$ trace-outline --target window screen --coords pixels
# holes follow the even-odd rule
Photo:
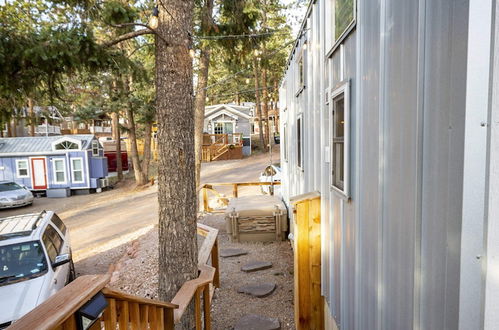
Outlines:
[[[302,118],[298,118],[297,121],[297,165],[298,167],[302,167],[303,162],[302,157]]]
[[[344,94],[341,94],[333,100],[333,121],[334,125],[333,130],[333,151],[333,163],[332,165],[333,185],[339,189],[344,191],[344,138],[345,116],[345,109]]]

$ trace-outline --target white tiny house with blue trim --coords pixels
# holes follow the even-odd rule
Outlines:
[[[25,185],[28,189],[36,191],[48,191],[63,190],[70,191],[84,190],[89,191],[107,186],[107,179],[108,171],[106,158],[103,154],[103,149],[98,140],[92,135],[73,135],[69,136],[28,137],[6,138],[0,138],[0,181],[7,180]]]

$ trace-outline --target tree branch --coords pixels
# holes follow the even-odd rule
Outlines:
[[[154,30],[146,28],[144,29],[143,29],[124,34],[113,40],[104,43],[103,46],[108,47],[112,46],[124,41],[135,38],[136,37],[147,34],[156,34]]]

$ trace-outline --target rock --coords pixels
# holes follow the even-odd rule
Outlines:
[[[241,270],[245,272],[253,272],[255,271],[267,269],[272,267],[272,263],[270,262],[252,261],[252,262],[245,264],[247,265],[242,266]]]
[[[258,315],[254,314],[246,315],[239,319],[234,327],[234,330],[277,330],[281,329],[280,325],[280,321],[276,318],[272,318]]]
[[[234,257],[248,254],[248,252],[244,250],[240,249],[230,248],[226,249],[222,249],[220,252],[220,257],[226,258],[229,257]]]
[[[264,297],[268,296],[273,293],[276,288],[276,284],[274,283],[256,283],[254,284],[246,285],[241,287],[238,289],[238,293],[243,293],[251,295],[255,297],[263,298]]]

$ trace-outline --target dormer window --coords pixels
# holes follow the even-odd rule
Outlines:
[[[58,150],[75,150],[79,149],[78,145],[75,143],[68,141],[64,141],[60,143],[55,145],[55,149]]]
[[[52,148],[54,151],[61,150],[81,150],[81,141],[70,138],[64,138],[53,142],[52,144]]]

